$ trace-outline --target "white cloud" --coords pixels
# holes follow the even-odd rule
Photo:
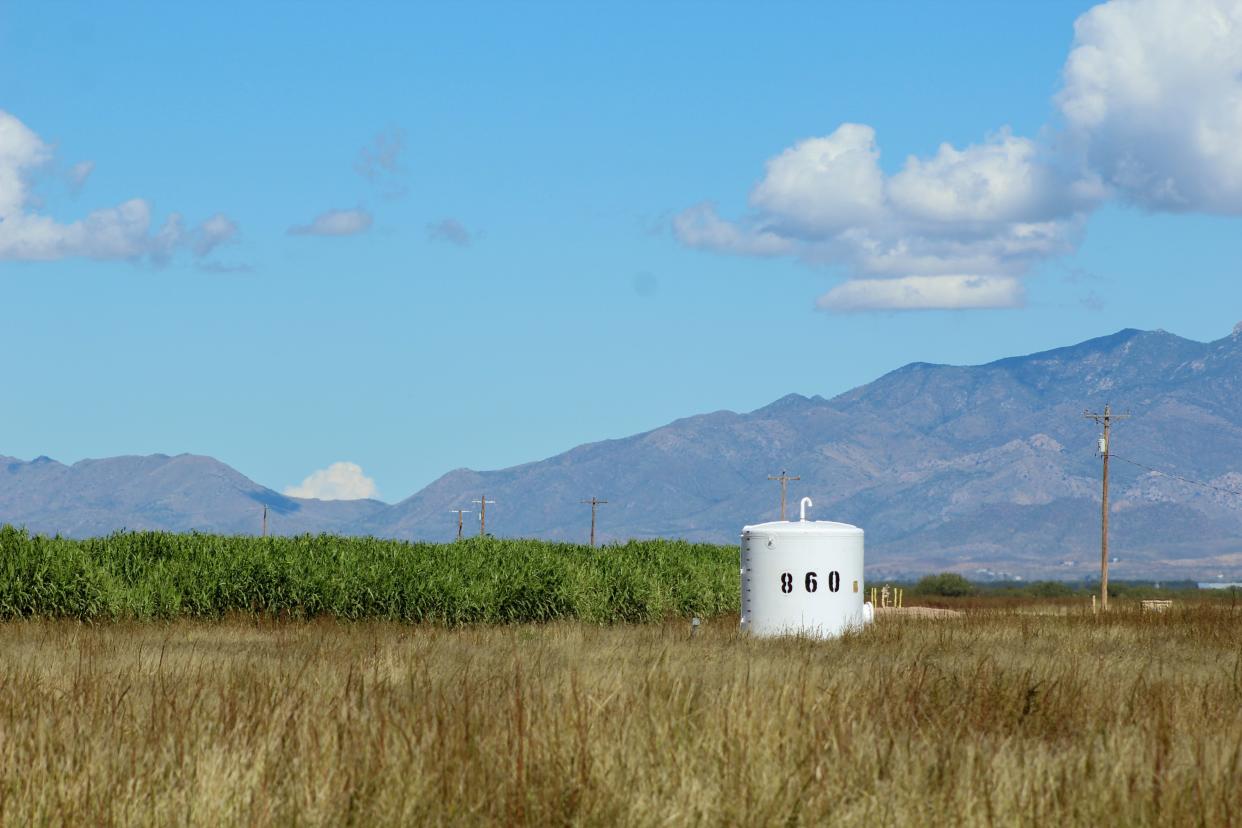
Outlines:
[[[888,193],[895,209],[910,219],[956,224],[981,223],[990,225],[1011,222],[1039,222],[1060,217],[1079,208],[1091,206],[1091,182],[1068,180],[1033,140],[1012,135],[1007,128],[982,143],[959,150],[946,143],[940,146],[936,155],[926,161],[910,156],[903,169],[888,182]]]
[[[40,140],[37,135],[16,118],[0,109],[0,220],[5,220],[20,213],[27,206],[29,199],[29,174],[52,158],[51,148]]]
[[[711,204],[697,204],[674,217],[675,236],[687,246],[743,255],[794,255],[809,263],[840,268],[850,280],[821,297],[819,307],[836,310],[912,309],[958,307],[1011,307],[1022,303],[1021,277],[1043,260],[1074,251],[1091,211],[1113,194],[1155,210],[1242,213],[1242,0],[1115,0],[1092,9],[1076,20],[1074,45],[1064,68],[1064,87],[1055,99],[1065,120],[1064,129],[1047,128],[1034,140],[1003,129],[964,149],[943,143],[931,157],[910,156],[893,176],[883,174],[874,130],[865,125],[844,123],[829,135],[801,140],[766,162],[765,174],[749,194],[750,213],[736,220],[722,218]]]
[[[98,259],[118,259],[137,258],[156,250],[156,242],[149,234],[151,223],[150,205],[144,199],[132,199],[115,207],[94,211],[81,220],[64,225],[47,216],[28,212],[17,212],[0,215],[0,260],[54,260],[72,257],[84,257]]]
[[[368,230],[372,223],[372,215],[364,209],[329,210],[315,217],[309,224],[291,226],[287,232],[292,235],[343,236],[358,234]]]
[[[200,258],[208,255],[219,245],[228,243],[234,240],[238,232],[238,226],[232,219],[221,213],[217,213],[203,222],[198,229],[193,242],[194,254]]]
[[[716,250],[737,254],[767,256],[788,254],[794,251],[795,245],[793,241],[771,232],[744,227],[721,218],[711,203],[701,203],[674,216],[672,221],[674,231],[679,240],[691,247]]]
[[[794,235],[811,236],[827,235],[844,228],[881,216],[884,210],[884,179],[878,164],[879,152],[875,144],[875,131],[869,126],[846,123],[828,136],[804,140],[767,162],[765,175],[749,196],[751,206],[767,214],[776,222],[788,225]]]
[[[745,255],[796,255],[810,263],[845,267],[859,286],[844,285],[822,298],[819,307],[836,310],[913,309],[961,307],[1009,307],[1022,302],[1021,287],[1015,280],[1039,260],[1072,250],[1092,201],[1091,183],[1069,175],[1045,157],[1035,143],[1002,130],[981,143],[960,149],[944,144],[931,159],[908,158],[900,172],[888,178],[881,172],[874,132],[869,127],[846,123],[828,136],[801,141],[766,164],[766,174],[750,193],[751,214],[738,222],[721,218],[711,204],[698,204],[673,217],[674,234],[687,246]]]
[[[157,232],[152,233],[152,210],[149,202],[140,198],[130,199],[116,206],[93,211],[82,219],[65,223],[37,211],[38,205],[30,191],[30,178],[53,158],[52,148],[13,115],[0,110],[0,260],[55,260],[74,257],[98,259],[137,259],[146,257],[158,263],[165,261],[190,238],[178,213],[171,213]],[[70,182],[84,183],[94,168],[94,162],[83,162],[70,169]],[[219,214],[208,222],[231,221]],[[207,226],[205,222],[196,232],[202,237]]]
[[[950,275],[914,276],[885,279],[854,279],[838,285],[817,301],[818,308],[833,311],[959,309],[1020,307],[1025,296],[1021,281],[1014,277],[985,277]]]
[[[465,247],[471,245],[473,241],[473,235],[467,227],[459,221],[449,216],[437,222],[426,225],[427,237],[431,240],[442,241]]]
[[[187,237],[183,217],[178,213],[171,213],[162,227],[152,238],[149,243],[149,251],[153,261],[161,265],[166,264],[178,247],[184,243]]]
[[[95,161],[87,160],[78,163],[72,166],[68,173],[68,178],[71,191],[78,192],[84,187],[86,182],[95,169]]]
[[[293,497],[326,500],[350,500],[376,497],[378,493],[374,480],[365,476],[361,467],[355,463],[342,461],[330,464],[327,468],[315,471],[305,478],[300,485],[286,487],[283,494]]]
[[[1071,139],[1085,152],[1088,164],[1126,199],[1154,210],[1242,213],[1242,3],[1237,0],[1124,0],[1094,7],[1076,20],[1074,45],[1063,70],[1064,86],[1057,99]]]

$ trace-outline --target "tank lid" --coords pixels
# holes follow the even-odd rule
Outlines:
[[[742,530],[743,534],[756,534],[769,535],[786,534],[831,535],[843,536],[848,535],[863,534],[863,530],[859,527],[844,523],[829,521],[794,521],[776,521],[744,526]]]

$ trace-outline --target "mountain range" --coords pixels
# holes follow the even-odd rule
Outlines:
[[[308,500],[280,495],[211,458],[188,455],[110,458],[65,465],[43,457],[27,462],[0,456],[0,520],[41,532],[86,537],[128,527],[257,534],[264,505],[274,533],[331,532],[446,541],[457,533],[453,510],[486,493],[490,534],[585,541],[591,509],[580,500],[595,494],[609,502],[599,508],[598,539],[668,537],[734,543],[742,525],[777,518],[779,490],[767,477],[784,469],[802,478],[790,484],[790,512],[803,494],[814,498],[813,517],[855,523],[866,530],[868,568],[874,577],[953,569],[975,577],[1084,578],[1099,570],[1100,468],[1096,425],[1082,414],[1110,404],[1133,415],[1113,426],[1111,501],[1113,577],[1237,578],[1242,572],[1242,334],[1242,324],[1230,336],[1204,344],[1161,331],[1126,330],[1076,345],[976,366],[913,363],[831,399],[790,395],[749,413],[720,411],[689,417],[641,434],[579,446],[547,459],[495,471],[453,470],[401,502]]]

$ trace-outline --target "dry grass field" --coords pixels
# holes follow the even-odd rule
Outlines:
[[[693,640],[687,623],[601,626],[569,621],[544,625],[449,628],[374,622],[284,622],[256,619],[86,624],[68,621],[12,621],[0,626],[0,820],[7,824],[283,825],[414,824],[608,825],[767,824],[902,825],[1231,825],[1242,823],[1242,620],[1225,608],[1155,614],[1045,615],[976,612],[950,620],[885,620],[859,635],[832,642],[745,640],[735,634],[735,618],[711,619]]]

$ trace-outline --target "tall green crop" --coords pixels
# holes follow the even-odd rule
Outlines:
[[[600,548],[527,540],[481,538],[446,544],[417,543],[326,535],[264,538],[157,532],[119,533],[86,541],[35,536],[11,527],[0,527],[0,617],[63,616],[86,619],[125,618],[217,617],[230,612],[254,612],[301,618],[324,615],[347,619],[375,618],[444,624],[538,622],[571,617],[600,623],[653,621],[670,615],[715,615],[738,610],[737,549],[675,541],[638,541]]]

